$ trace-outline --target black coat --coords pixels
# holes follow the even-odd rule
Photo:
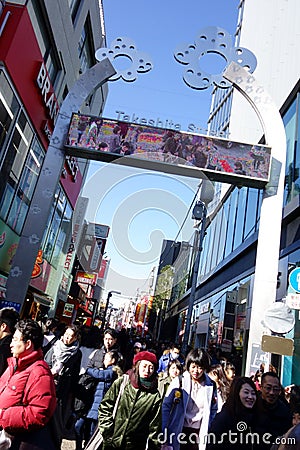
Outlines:
[[[79,380],[79,376],[82,354],[79,348],[64,364],[59,376],[55,379],[56,389],[57,398],[63,401],[67,400],[69,394],[75,395],[77,384]],[[45,360],[49,365],[51,369],[52,363],[52,357],[54,350],[52,346],[45,356]]]
[[[284,435],[292,425],[292,415],[289,406],[283,401],[279,399],[275,405],[270,405],[266,402],[259,396],[257,403],[258,408],[257,425],[257,429],[260,435],[269,433],[273,436],[269,439],[273,443],[275,442],[275,438]],[[259,448],[262,450],[271,448],[271,445],[265,444],[261,441]]]
[[[250,435],[256,431],[256,416],[255,412],[251,410],[249,411],[244,408],[239,416],[234,416],[228,407],[225,402],[221,411],[215,416],[208,433],[206,450],[228,450],[232,449],[245,450],[252,450],[258,448],[254,445],[253,447],[250,437]]]
[[[8,335],[0,339],[0,376],[3,374],[7,367],[8,366],[7,359],[8,358],[12,356],[10,348],[10,344],[12,339],[12,335]]]

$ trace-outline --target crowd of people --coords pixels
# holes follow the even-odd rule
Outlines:
[[[52,318],[41,324],[30,319],[19,320],[17,312],[12,308],[2,308],[0,312],[0,385],[0,449],[43,450],[60,450],[65,431],[73,433],[76,443],[76,450],[82,450],[88,445],[94,450],[132,449],[139,450],[211,450],[235,448],[243,450],[283,450],[300,449],[300,386],[289,386],[284,389],[275,368],[261,366],[258,372],[250,378],[236,374],[234,365],[221,354],[216,355],[199,348],[192,348],[185,357],[178,344],[156,345],[151,341],[142,340],[137,337],[131,340],[123,330],[119,333],[109,328],[102,334],[99,328],[60,324]]]

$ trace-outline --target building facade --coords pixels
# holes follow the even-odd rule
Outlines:
[[[83,72],[96,63],[94,54],[96,49],[106,45],[102,6],[101,2],[74,0],[63,1],[55,0],[23,0],[7,2],[1,1],[0,24],[0,216],[0,266],[1,292],[4,297],[6,280],[20,237],[38,178],[59,111],[60,106],[75,82]],[[44,235],[32,275],[22,313],[25,316],[37,318],[46,313],[54,315],[59,302],[66,302],[72,279],[72,267],[75,256],[74,233],[72,226],[73,211],[87,172],[88,164],[86,160],[79,160],[73,157],[66,157],[65,165],[60,178]],[[107,86],[104,86],[88,99],[82,108],[85,113],[100,115],[103,109],[107,95]],[[5,298],[2,299],[2,306],[6,305]]]
[[[225,193],[209,219],[201,259],[190,340],[198,345],[215,345],[223,350],[227,356],[234,358],[240,372],[245,370],[247,352],[251,352],[251,373],[255,372],[263,362],[267,361],[268,355],[261,350],[260,342],[248,349],[248,336],[251,325],[251,307],[261,203],[263,192],[252,188],[227,186],[222,188]],[[248,48],[256,55],[258,63],[254,75],[269,93],[280,111],[285,128],[287,141],[286,152],[286,171],[280,248],[278,260],[278,280],[275,300],[285,300],[293,290],[289,282],[289,272],[300,265],[299,203],[299,116],[300,62],[296,56],[296,49],[300,41],[297,22],[300,16],[300,6],[295,0],[281,1],[266,0],[263,4],[257,0],[241,0],[239,7],[239,17],[236,34],[236,44]],[[221,132],[232,139],[247,142],[260,142],[263,138],[263,131],[257,117],[241,94],[231,89],[215,91],[209,119],[210,130],[216,133]],[[299,314],[296,307],[292,309],[295,317],[295,326],[287,336],[294,339],[294,351],[293,356],[272,355],[272,362],[280,371],[283,384],[297,383],[299,372],[300,345],[299,336]],[[188,290],[184,295],[178,298],[173,305],[173,315],[177,314],[176,308],[186,313],[185,303],[189,295]]]

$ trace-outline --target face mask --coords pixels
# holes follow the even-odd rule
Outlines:
[[[174,352],[171,352],[172,359],[177,359],[179,356],[179,354]]]

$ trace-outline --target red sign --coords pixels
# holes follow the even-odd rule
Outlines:
[[[88,273],[81,271],[77,271],[75,279],[75,282],[85,284],[96,285],[97,279],[97,274],[93,273]]]
[[[26,6],[8,4],[7,3],[0,18],[0,28],[7,13],[10,13],[9,18],[2,31],[1,38],[0,55],[0,59],[4,64],[25,107],[31,121],[45,149],[48,148],[50,138],[54,128],[55,119],[58,112],[58,105],[48,73],[45,67],[42,54]],[[82,183],[82,175],[78,169],[74,182],[74,174],[77,169],[73,159],[65,165],[66,171],[66,176],[61,178],[61,182],[72,205],[74,207],[79,194]]]
[[[105,278],[107,269],[108,269],[108,261],[104,259],[102,259],[100,268],[98,276],[98,278],[103,279]]]

